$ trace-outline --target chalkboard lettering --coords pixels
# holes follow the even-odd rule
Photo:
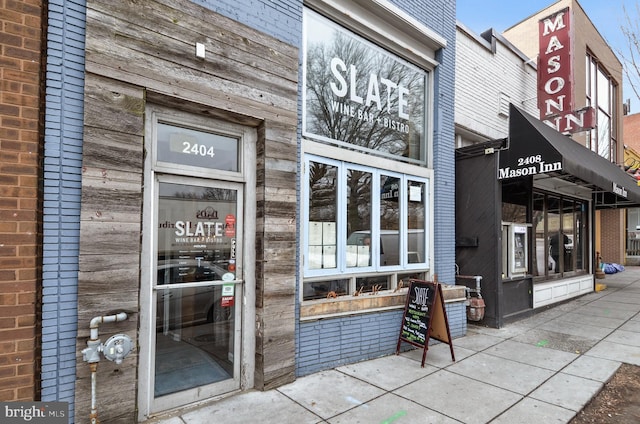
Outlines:
[[[429,288],[425,287],[415,287],[414,290],[415,290],[415,294],[416,304],[421,305],[426,305],[429,299],[428,295],[429,291]]]

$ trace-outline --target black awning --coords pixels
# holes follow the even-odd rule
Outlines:
[[[528,176],[546,175],[562,179],[592,189],[595,208],[640,207],[640,189],[637,185],[636,180],[619,167],[568,137],[562,134],[511,104],[510,110],[509,137],[506,148],[499,151],[499,160],[498,179],[504,179]]]

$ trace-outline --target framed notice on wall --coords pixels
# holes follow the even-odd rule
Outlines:
[[[430,338],[449,344],[452,360],[455,361],[455,359],[441,286],[437,281],[424,281],[411,279],[409,283],[409,287],[397,345],[396,355],[399,353],[402,341],[423,349],[423,353],[421,365],[423,368]]]

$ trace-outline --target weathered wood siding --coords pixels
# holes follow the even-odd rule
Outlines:
[[[297,111],[298,49],[187,1],[159,0],[117,0],[106,2],[89,0],[87,4],[85,110],[79,291],[78,373],[76,387],[76,417],[78,423],[88,421],[90,401],[89,371],[80,354],[89,336],[88,324],[91,317],[121,310],[131,312],[128,322],[101,326],[100,333],[103,342],[113,333],[124,332],[137,341],[142,219],[152,218],[142,216],[145,101],[151,99],[177,108],[256,127],[258,131],[257,160],[257,187],[246,187],[256,191],[257,205],[245,205],[256,210],[256,388],[269,388],[294,380],[295,356],[294,329],[296,233]],[[136,417],[137,359],[135,350],[119,367],[103,359],[98,368],[98,413],[102,422],[134,422]],[[206,59],[195,57],[195,42],[203,43],[206,48]]]
[[[144,92],[140,87],[88,73],[85,79],[85,104],[83,154],[82,195],[79,266],[77,368],[75,415],[77,423],[88,422],[91,408],[91,386],[89,365],[82,360],[81,352],[89,338],[89,322],[94,317],[125,311],[130,315],[126,322],[101,325],[99,329],[100,340],[104,342],[114,333],[126,333],[136,342],[137,335],[142,197],[144,110]],[[137,354],[135,350],[120,366],[103,359],[98,366],[97,404],[99,417],[104,422],[133,422],[135,406]]]

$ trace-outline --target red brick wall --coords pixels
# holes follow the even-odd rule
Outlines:
[[[624,264],[625,258],[625,238],[626,236],[624,216],[624,210],[603,210],[601,217],[601,255],[604,262]]]
[[[39,302],[41,266],[41,218],[42,214],[40,181],[41,141],[42,60],[41,55],[44,5],[42,0],[0,0],[0,401],[15,401],[38,400],[39,394]]]
[[[640,153],[640,112],[632,115],[627,115],[623,117],[623,130],[624,144],[630,147],[637,152]]]

